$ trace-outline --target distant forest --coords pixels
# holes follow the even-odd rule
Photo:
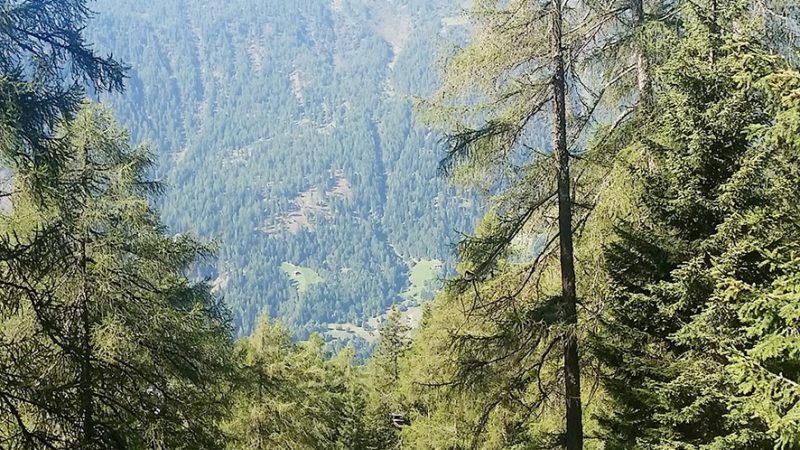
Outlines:
[[[101,0],[91,4],[97,15],[89,24],[86,35],[98,51],[109,52],[132,66],[124,94],[102,96],[132,133],[134,142],[150,142],[158,155],[157,174],[170,187],[159,206],[166,224],[175,232],[190,231],[219,244],[215,262],[200,269],[200,274],[213,282],[230,306],[238,333],[249,334],[261,312],[282,320],[303,337],[332,323],[366,326],[368,318],[382,314],[394,303],[415,306],[433,297],[407,294],[422,291],[410,277],[416,263],[440,262],[443,269],[429,272],[423,282],[437,287],[437,280],[454,270],[452,244],[472,230],[482,208],[475,194],[449,187],[436,168],[442,156],[441,135],[420,123],[412,112],[413,99],[433,93],[438,82],[439,47],[463,38],[466,29],[456,23],[451,26],[446,18],[461,13],[454,1],[349,1],[329,3],[317,0],[279,1],[155,1]],[[311,274],[314,283],[286,271],[287,264],[303,268],[302,274]]]
[[[465,5],[355,0],[276,2],[176,3],[68,0],[0,0],[0,449],[19,450],[411,450],[800,450],[800,70],[797,56],[800,9],[795,2],[775,0],[476,0]]]

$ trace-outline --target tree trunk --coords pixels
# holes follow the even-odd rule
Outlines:
[[[562,42],[562,9],[561,0],[555,0],[552,29],[553,62],[554,74],[552,83],[553,89],[553,129],[554,151],[558,166],[558,219],[560,250],[560,262],[562,282],[562,300],[566,329],[564,339],[564,360],[566,411],[566,450],[583,449],[582,408],[580,394],[580,373],[577,334],[577,311],[576,278],[574,264],[572,221],[572,206],[569,169],[570,159],[567,147],[565,66]]]
[[[92,389],[93,384],[92,375],[93,370],[92,363],[92,332],[87,283],[87,268],[86,239],[81,244],[81,269],[82,284],[80,296],[80,318],[81,322],[80,355],[80,377],[79,382],[81,411],[82,415],[82,448],[91,448],[94,437],[94,401]]]
[[[718,24],[718,0],[711,0],[710,4],[709,21],[709,29],[711,36],[712,44],[709,53],[709,61],[713,66],[716,62],[717,53],[716,55],[717,48],[721,45],[721,31]]]
[[[649,62],[643,49],[641,43],[642,36],[636,36],[637,40],[636,46],[637,70],[637,80],[641,98],[648,97],[650,89]],[[631,7],[634,25],[634,33],[639,34],[645,23],[644,4],[644,0],[631,0]]]
[[[257,418],[257,437],[256,450],[264,450],[264,440],[265,432],[263,424],[263,421],[260,415]],[[264,383],[263,368],[259,362],[257,367],[258,373],[258,398],[259,406],[263,405],[264,402],[263,397]]]

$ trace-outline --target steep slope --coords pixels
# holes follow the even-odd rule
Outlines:
[[[302,331],[322,329],[331,322],[364,326],[394,302],[418,303],[422,297],[410,270],[417,262],[441,260],[450,268],[450,246],[457,231],[470,231],[478,210],[471,198],[448,189],[435,170],[441,151],[437,136],[419,125],[410,111],[409,96],[427,94],[435,85],[435,62],[440,46],[463,26],[456,0],[258,0],[99,0],[92,6],[98,13],[88,34],[100,50],[110,49],[133,67],[124,96],[107,98],[138,141],[149,141],[159,150],[161,175],[170,187],[162,206],[165,220],[175,232],[190,231],[219,242],[218,258],[202,270],[227,299],[240,332],[250,332],[260,311],[266,311]]]

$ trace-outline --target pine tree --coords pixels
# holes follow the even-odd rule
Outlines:
[[[209,248],[183,236],[169,237],[150,204],[159,187],[146,177],[152,162],[146,148],[131,148],[126,133],[118,127],[108,111],[88,104],[58,132],[74,156],[55,181],[60,196],[43,204],[32,196],[16,195],[7,230],[22,244],[26,242],[46,242],[51,245],[34,272],[10,259],[2,268],[4,282],[0,294],[4,307],[0,328],[5,332],[0,353],[3,366],[13,368],[0,385],[4,421],[0,427],[4,442],[23,448],[70,448],[93,449],[122,448],[220,448],[221,442],[215,421],[222,415],[221,382],[226,375],[231,340],[226,310],[204,284],[191,283],[186,274],[196,259],[209,253]],[[25,350],[34,352],[22,362],[18,358]],[[47,240],[32,239],[46,229]]]
[[[617,225],[618,240],[605,253],[613,291],[607,302],[608,318],[596,352],[610,370],[604,384],[612,401],[601,421],[608,448],[794,448],[797,444],[791,416],[799,398],[792,384],[796,378],[796,354],[781,336],[791,328],[792,317],[778,312],[792,304],[792,295],[771,297],[768,292],[784,292],[792,275],[793,243],[798,218],[788,205],[796,202],[796,189],[787,189],[796,179],[796,139],[784,134],[798,113],[785,99],[790,98],[797,75],[779,58],[765,52],[760,25],[745,2],[711,3],[684,9],[681,18],[686,33],[673,44],[673,52],[656,71],[650,125],[643,127],[632,146],[639,155],[629,179],[635,180],[635,214]],[[766,310],[776,314],[764,322]]]

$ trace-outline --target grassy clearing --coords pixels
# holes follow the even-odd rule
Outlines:
[[[317,272],[309,268],[295,265],[284,261],[281,265],[282,270],[288,275],[299,292],[302,293],[308,290],[311,286],[326,281]]]
[[[400,295],[407,301],[420,302],[426,300],[424,293],[437,280],[441,273],[442,266],[442,262],[438,260],[433,259],[431,260],[421,260],[413,265],[410,271],[409,280],[410,286]]]
[[[333,339],[344,340],[355,337],[359,337],[372,344],[377,343],[380,338],[380,331],[388,318],[391,307],[381,315],[372,317],[367,321],[369,325],[365,328],[351,323],[344,323],[328,324],[328,329],[325,334]],[[413,331],[420,325],[425,307],[419,306],[410,306],[408,307],[401,307],[401,320]]]

